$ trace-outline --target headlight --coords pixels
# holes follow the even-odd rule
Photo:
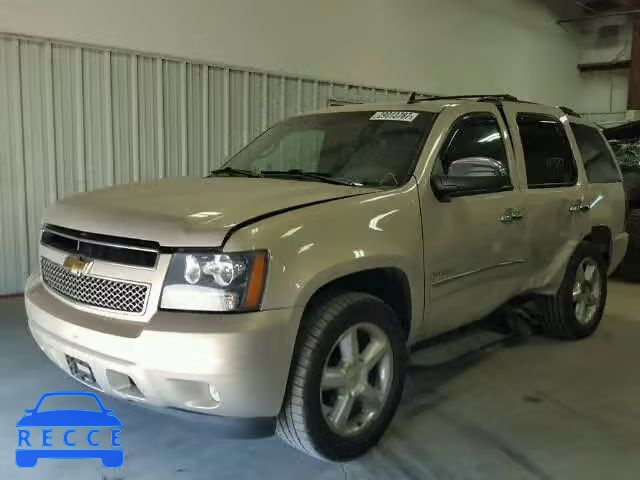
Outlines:
[[[178,253],[173,255],[164,283],[160,305],[161,309],[219,312],[250,311],[259,309],[264,288],[267,265],[267,253],[263,251],[239,254],[215,253]]]

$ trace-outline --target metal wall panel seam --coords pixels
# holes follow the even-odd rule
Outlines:
[[[156,89],[156,119],[158,131],[157,143],[158,153],[157,157],[159,178],[164,178],[165,174],[164,141],[164,112],[163,101],[164,97],[163,88],[163,74],[162,70],[163,66],[163,59],[156,59],[155,63]]]
[[[86,192],[85,154],[84,129],[84,111],[83,78],[83,51],[81,47],[74,48],[75,56],[75,77],[76,127],[75,131],[76,137],[76,165],[78,172],[78,177],[77,192]]]
[[[319,92],[319,83],[316,79],[313,84],[313,108],[314,110],[318,109],[319,100],[318,96]]]
[[[21,188],[16,188],[18,185],[13,186],[17,201],[17,213],[14,224],[18,233],[19,241],[18,245],[21,264],[20,262],[22,278],[18,281],[24,281],[30,270],[29,259],[30,248],[31,242],[28,234],[27,213],[27,192],[26,185],[28,180],[26,176],[24,150],[24,129],[22,112],[23,107],[22,103],[20,57],[20,48],[18,40],[11,41],[14,71],[13,86],[13,112],[16,118],[14,120],[14,139],[16,151],[16,158],[18,167],[17,176],[22,183]]]
[[[58,199],[57,182],[56,153],[54,127],[53,83],[52,66],[52,46],[50,42],[46,42],[44,46],[45,50],[44,59],[45,106],[46,111],[45,115],[46,131],[47,129],[46,138],[48,154],[47,160],[48,168],[49,193],[48,198],[50,204],[54,202]]]
[[[203,175],[207,175],[209,171],[209,94],[209,78],[208,74],[209,68],[207,65],[202,65],[202,98],[201,102],[202,106],[202,157]]]
[[[111,52],[105,51],[103,56],[104,68],[104,116],[105,140],[107,167],[107,179],[108,185],[115,185],[115,162],[113,150],[113,126],[112,103],[112,94],[113,82],[111,72]]]
[[[262,75],[262,105],[261,130],[263,131],[267,129],[268,117],[268,76],[265,72]]]
[[[230,150],[230,75],[230,68],[224,68],[223,87],[223,152],[224,160],[229,156]]]
[[[181,165],[181,173],[184,177],[188,173],[187,156],[187,121],[186,117],[187,103],[187,91],[186,68],[186,62],[182,62],[180,65],[180,127],[181,149],[180,153]]]
[[[7,65],[7,42],[3,37],[0,41],[0,106],[5,108],[0,108],[0,135],[7,138],[5,142],[0,143],[0,162],[6,161],[6,167],[0,169],[0,244],[3,248],[0,252],[0,261],[4,267],[0,271],[0,291],[10,291],[9,281],[15,281],[16,274],[9,259],[15,248],[14,228],[7,228],[9,213],[13,211],[13,192],[11,186],[15,184],[12,179],[13,171],[11,159],[14,157],[10,150],[10,122],[9,118],[10,109],[8,105],[10,96],[8,92],[9,84],[9,74],[10,70]],[[15,255],[11,260],[15,261]]]
[[[36,72],[40,65],[31,53],[35,50],[28,44],[19,43],[19,56],[22,127],[22,136],[25,180],[26,210],[27,236],[31,238],[32,227],[38,207],[42,202],[42,195],[46,186],[44,186],[46,173],[43,169],[44,165],[37,165],[37,159],[42,159],[43,148],[42,141],[42,120],[39,97],[36,92],[40,78]],[[29,266],[33,265],[33,259],[29,254]]]
[[[11,45],[10,40],[2,38],[0,42],[0,105],[4,108],[0,109],[0,133],[4,136],[6,134],[6,141],[0,143],[0,161],[6,161],[7,167],[0,169],[0,221],[0,241],[3,249],[0,253],[0,258],[3,263],[4,268],[0,269],[0,291],[7,292],[13,292],[16,287],[20,269],[19,263],[20,257],[16,255],[18,242],[16,237],[17,227],[12,224],[15,220],[13,213],[15,209],[15,188],[17,183],[15,179],[16,161],[17,159],[12,150],[13,127],[15,128],[11,113],[12,95],[11,81],[10,54]]]
[[[281,103],[281,112],[280,119],[284,119],[286,116],[286,78],[285,76],[281,76],[280,94],[281,98],[280,97]]]
[[[145,68],[148,64],[147,60],[139,57],[136,62],[136,72],[135,76],[136,84],[136,102],[137,106],[136,111],[138,122],[136,129],[136,135],[138,142],[138,153],[140,180],[146,179],[149,171],[149,167],[147,159],[149,157],[148,150],[154,148],[149,144],[153,142],[153,134],[148,131],[150,130],[149,123],[153,124],[153,120],[150,120],[149,110],[153,110],[153,105],[149,101],[149,92],[141,88],[144,85],[149,83],[149,75]],[[153,87],[148,89],[153,93]]]
[[[303,109],[303,82],[301,78],[298,78],[297,85],[297,114],[298,114],[302,113]]]
[[[0,170],[0,174],[7,174],[3,179],[3,187],[0,191],[1,200],[0,209],[4,226],[1,230],[3,234],[2,245],[9,250],[2,256],[7,263],[1,271],[3,279],[4,292],[15,292],[20,282],[19,278],[22,274],[22,259],[19,253],[22,246],[17,234],[27,224],[23,221],[25,217],[14,214],[21,200],[24,200],[23,191],[19,187],[24,178],[24,174],[20,170],[23,166],[23,161],[19,158],[18,151],[20,147],[18,141],[22,142],[22,136],[17,134],[22,126],[17,123],[15,117],[20,105],[15,100],[19,100],[15,93],[16,80],[13,75],[17,68],[10,68],[15,62],[12,38],[2,42],[2,60],[0,73],[2,74],[4,82],[0,85],[4,109],[0,114],[7,113],[3,120],[3,126],[7,135],[7,141],[0,143],[0,147],[5,153],[4,159],[9,166]]]
[[[140,181],[141,171],[139,153],[139,119],[138,84],[138,76],[137,71],[138,63],[138,59],[137,55],[130,55],[130,69],[131,73],[130,77],[131,99],[131,108],[130,112],[131,116],[131,143],[133,170],[133,181],[136,182]]]
[[[249,129],[250,101],[249,72],[245,71],[243,74],[243,133],[242,131],[243,144],[247,144],[249,140]]]

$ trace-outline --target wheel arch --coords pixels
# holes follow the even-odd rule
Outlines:
[[[611,259],[612,241],[612,233],[608,226],[599,225],[592,227],[589,233],[579,240],[567,242],[557,255],[549,262],[549,266],[545,269],[536,283],[539,287],[534,289],[532,293],[537,293],[547,295],[554,295],[559,289],[566,272],[567,266],[570,259],[580,244],[586,241],[595,244],[599,249],[608,265]]]
[[[596,245],[607,262],[607,267],[609,264],[611,259],[612,241],[613,238],[611,230],[606,226],[601,225],[592,227],[591,232],[582,241],[588,241]]]
[[[406,340],[411,335],[413,320],[413,302],[409,278],[403,270],[397,267],[374,267],[341,275],[325,282],[314,290],[308,298],[304,307],[303,320],[306,316],[306,312],[318,302],[327,300],[333,293],[350,291],[368,293],[379,298],[392,308],[397,315]]]

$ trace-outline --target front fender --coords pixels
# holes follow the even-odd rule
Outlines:
[[[233,233],[223,249],[227,252],[266,249],[270,252],[269,269],[262,307],[267,310],[305,306],[314,293],[329,282],[356,272],[377,268],[393,268],[401,270],[407,276],[412,300],[412,332],[422,320],[424,304],[424,273],[422,232],[419,202],[415,181],[411,180],[404,188],[336,200],[287,212],[255,222]]]

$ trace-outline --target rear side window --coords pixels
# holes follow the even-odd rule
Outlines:
[[[571,127],[573,131],[584,165],[587,177],[590,183],[609,183],[621,181],[619,173],[615,165],[614,160],[601,133],[595,128],[579,124],[571,123]]]
[[[543,188],[575,185],[577,178],[577,170],[569,142],[562,124],[554,117],[538,114],[522,113],[517,115],[517,122],[523,150],[526,169],[527,183],[529,188]]]

